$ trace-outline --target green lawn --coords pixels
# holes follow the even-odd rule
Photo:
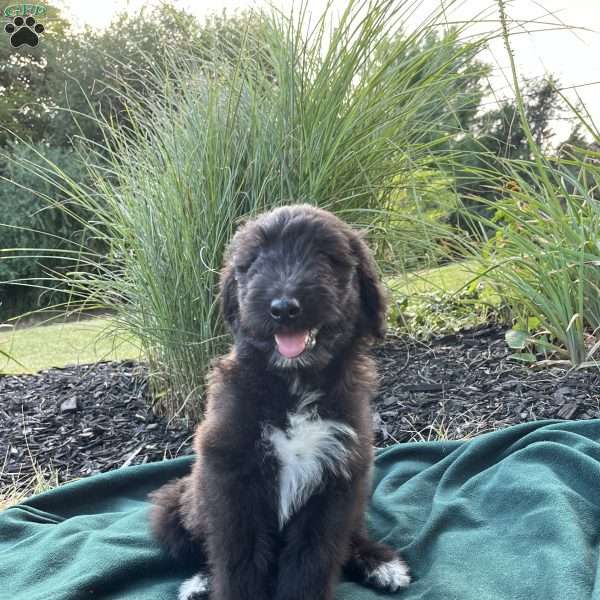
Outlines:
[[[407,294],[412,293],[445,292],[454,292],[458,290],[468,282],[476,277],[477,271],[477,266],[475,262],[469,261],[464,261],[459,263],[454,263],[438,268],[424,270],[416,272],[408,273],[404,276],[392,277],[387,280],[388,285],[392,291],[397,291]]]
[[[102,317],[74,322],[40,326],[22,327],[12,330],[0,330],[0,350],[9,354],[15,361],[0,355],[0,373],[29,373],[44,369],[75,364],[91,363],[104,360],[121,360],[140,357],[139,347],[131,340],[117,338],[107,333],[112,323],[109,318]]]

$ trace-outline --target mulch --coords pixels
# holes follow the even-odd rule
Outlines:
[[[564,368],[531,368],[515,360],[504,339],[505,330],[492,326],[483,326],[473,330],[442,336],[425,344],[393,336],[375,350],[381,377],[380,393],[376,400],[375,426],[378,445],[385,446],[399,442],[438,439],[462,439],[519,423],[547,419],[583,419],[600,418],[600,370],[568,370]]]
[[[0,490],[6,485],[29,486],[36,473],[56,477],[61,482],[125,466],[170,458],[190,451],[192,432],[183,419],[169,421],[153,413],[145,365],[128,362],[102,362],[94,364],[52,369],[33,375],[0,377]]]
[[[426,343],[393,336],[374,350],[381,376],[380,392],[374,403],[374,423],[377,447],[387,446],[399,442],[438,439],[461,439],[518,423],[541,419],[586,419],[600,417],[600,370],[569,371],[559,368],[533,370],[513,360],[504,340],[504,331],[491,325],[478,329],[440,337]],[[34,473],[51,469],[60,482],[125,466],[159,460],[191,452],[193,427],[182,419],[168,420],[153,413],[145,365],[129,362],[107,363],[47,370],[31,376],[0,376],[0,488],[9,485],[30,485]]]

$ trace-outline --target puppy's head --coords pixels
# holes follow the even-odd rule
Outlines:
[[[361,237],[333,214],[307,205],[298,205],[279,208],[245,224],[235,235],[226,254],[226,261],[221,276],[221,304],[226,321],[236,337],[244,339],[258,351],[266,353],[273,366],[281,368],[324,367],[337,354],[357,340],[381,337],[385,331],[386,300],[372,255]]]

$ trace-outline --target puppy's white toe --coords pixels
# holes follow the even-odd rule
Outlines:
[[[380,564],[368,574],[368,581],[375,587],[395,592],[399,589],[408,586],[410,582],[409,570],[406,564],[399,558],[394,559]]]
[[[178,595],[178,600],[194,600],[195,595],[206,594],[209,589],[209,582],[208,577],[202,574],[197,574],[181,584]]]

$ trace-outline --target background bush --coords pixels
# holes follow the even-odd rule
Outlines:
[[[600,182],[600,154],[598,150],[599,134],[585,110],[574,106],[561,97],[578,123],[571,137],[578,144],[562,148],[558,156],[549,156],[540,127],[530,116],[531,104],[525,99],[519,84],[515,60],[512,52],[505,1],[498,0],[499,14],[516,94],[516,114],[520,123],[522,153],[529,153],[525,159],[504,160],[502,168],[495,170],[495,181],[499,183],[493,190],[496,202],[478,198],[486,210],[474,212],[475,226],[472,231],[482,231],[484,240],[489,230],[494,234],[482,248],[476,244],[473,248],[475,258],[481,261],[487,281],[492,283],[512,310],[512,320],[516,327],[506,338],[514,349],[530,351],[519,353],[516,357],[533,363],[544,357],[550,360],[567,359],[566,363],[576,367],[597,365],[596,357],[600,348],[600,247],[598,243],[600,228],[600,202],[598,194]],[[584,128],[593,139],[592,144],[585,144],[579,134]],[[549,99],[556,91],[543,95]],[[489,212],[494,213],[490,219],[484,215]]]
[[[65,301],[59,292],[51,293],[52,283],[56,278],[51,273],[66,267],[70,262],[60,258],[61,251],[82,235],[81,229],[63,204],[67,199],[66,190],[61,191],[55,169],[77,181],[84,181],[85,168],[77,154],[71,149],[50,146],[39,142],[32,145],[21,143],[10,143],[0,155],[0,206],[2,206],[3,222],[0,226],[0,281],[5,283],[0,288],[0,320],[21,313],[40,304],[46,305]]]
[[[50,247],[60,250],[81,240],[81,226],[77,219],[53,209],[52,205],[64,199],[64,190],[52,184],[53,175],[42,167],[48,160],[79,184],[84,185],[84,169],[78,153],[78,140],[85,139],[97,152],[104,139],[103,129],[95,115],[100,115],[115,126],[128,127],[126,98],[119,82],[126,82],[128,93],[138,93],[147,87],[144,81],[146,68],[164,64],[167,49],[187,55],[191,48],[208,53],[213,45],[220,44],[223,48],[238,47],[245,28],[251,26],[251,16],[212,17],[202,25],[192,16],[166,3],[158,8],[116,15],[117,26],[99,30],[87,29],[75,33],[56,7],[48,7],[53,16],[44,34],[46,43],[35,48],[25,47],[14,49],[8,43],[0,46],[0,177],[4,177],[0,192],[0,247],[3,251],[0,263],[0,321],[49,306],[66,298],[41,288],[54,287],[49,278],[41,279],[49,270],[64,265],[64,261],[40,255]],[[22,285],[24,277],[30,279],[28,286]],[[70,252],[75,252],[76,245],[71,245]],[[15,253],[15,248],[29,249]],[[122,36],[123,27],[129,34]]]
[[[441,119],[440,98],[443,93],[453,115],[473,97],[459,81],[473,78],[472,58],[483,42],[457,43],[457,33],[432,37],[432,20],[409,34],[397,35],[404,4],[380,0],[370,4],[369,13],[361,13],[361,2],[351,2],[329,41],[329,15],[324,15],[308,36],[302,14],[289,19],[275,12],[255,16],[236,43],[224,46],[203,43],[185,59],[175,52],[145,73],[143,91],[121,79],[117,83],[127,100],[127,128],[103,121],[106,144],[96,152],[90,171],[91,189],[69,180],[72,202],[96,217],[87,226],[88,236],[102,240],[109,253],[92,263],[88,256],[71,269],[67,282],[84,303],[102,304],[117,311],[117,322],[138,337],[150,362],[161,405],[172,414],[183,410],[193,416],[201,409],[204,374],[211,359],[224,349],[226,342],[216,303],[218,273],[226,243],[243,218],[289,201],[316,203],[369,230],[377,243],[379,231],[390,237],[389,210],[400,190],[414,186],[414,174],[434,168],[438,159],[447,154],[447,140],[459,130],[452,119]]]
[[[530,163],[511,164],[512,177],[506,179],[503,197],[488,207],[494,211],[492,217],[479,216],[476,221],[492,232],[482,248],[475,246],[474,256],[481,264],[487,279],[511,308],[514,327],[525,334],[515,348],[530,351],[521,353],[521,358],[534,362],[540,358],[551,357],[568,360],[573,365],[592,364],[599,351],[597,334],[600,330],[600,203],[596,196],[600,182],[600,154],[591,151],[538,166]]]

